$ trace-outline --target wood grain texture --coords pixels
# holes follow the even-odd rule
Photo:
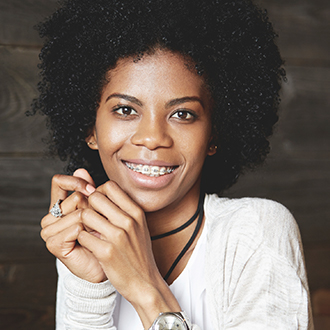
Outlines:
[[[309,284],[311,291],[316,291],[322,289],[329,288],[330,269],[329,260],[330,250],[330,246],[323,246],[325,247],[319,246],[321,247],[317,247],[309,248],[305,249],[305,255],[307,267]],[[328,312],[328,316],[330,316],[330,309]]]
[[[45,125],[45,118],[40,116],[28,117],[24,114],[29,109],[33,99],[37,94],[38,68],[37,70],[38,56],[38,51],[29,49],[4,47],[0,47],[0,61],[1,65],[0,76],[0,152],[20,153],[18,152],[31,153],[42,152],[45,147],[41,140],[47,136]]]
[[[31,47],[41,45],[41,41],[37,32],[34,28],[34,26],[52,13],[57,6],[57,0],[0,0],[0,44],[5,45],[15,45]]]
[[[57,173],[63,173],[63,164],[57,161],[51,159],[20,157],[16,158],[10,157],[0,157],[0,224],[21,225],[38,225],[42,216],[48,212],[51,180],[52,176]]]
[[[39,158],[28,158],[0,157],[0,328],[16,330],[23,329],[43,330],[54,329],[54,317],[56,282],[55,259],[47,250],[44,243],[40,237],[40,219],[48,211],[50,187],[50,181],[53,174],[61,171],[62,165],[61,163]]]
[[[7,225],[0,224],[0,264],[25,263],[41,263],[50,262],[51,255],[47,250],[43,241],[40,236],[40,225],[28,225],[6,224]]]
[[[330,113],[329,109],[330,105],[330,67],[290,66],[286,66],[287,76],[287,82],[283,84],[282,101],[280,115],[281,117],[276,134],[282,146],[276,145],[278,155],[284,152],[292,157],[300,157],[300,152],[308,152],[309,155],[317,158],[330,159],[330,147],[329,143],[330,139]]]
[[[330,44],[328,36],[328,32],[330,29],[330,3],[326,0],[295,0],[291,1],[279,0],[256,0],[262,8],[267,8],[270,18],[280,36],[279,45],[281,47],[284,57],[288,59],[321,61],[329,63],[329,56]],[[57,6],[57,0],[13,0],[9,1],[5,0],[0,0],[0,20],[1,24],[0,35],[0,44],[9,45],[40,46],[41,42],[36,31],[33,28],[34,25],[52,13]]]
[[[49,330],[54,329],[55,309],[56,275],[54,261],[53,258],[50,262],[44,263],[43,262],[31,263],[27,262],[23,263],[15,263],[5,264],[0,262],[0,328],[8,330]]]
[[[273,23],[275,30],[279,35],[278,43],[284,58],[289,62],[301,63],[308,62],[317,65],[324,63],[330,64],[329,58],[330,46],[329,34],[330,28],[330,2],[326,0],[269,0],[259,0],[255,1],[263,8],[266,8],[271,22]]]

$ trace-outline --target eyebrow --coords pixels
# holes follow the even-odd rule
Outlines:
[[[134,97],[126,94],[114,93],[107,97],[105,104],[109,99],[114,98],[120,98],[136,104],[140,106],[142,106],[143,105],[141,101]]]
[[[197,102],[201,104],[204,108],[203,102],[199,97],[193,96],[190,97],[186,96],[188,97],[177,98],[170,101],[165,104],[166,108],[170,108],[171,107],[189,102]],[[125,94],[118,93],[114,93],[110,95],[106,98],[105,104],[109,99],[114,98],[120,98],[136,104],[140,106],[144,105],[143,104],[140,100],[132,96]]]
[[[190,97],[187,97],[177,98],[170,101],[166,104],[166,108],[167,108],[178,105],[189,102],[198,102],[204,107],[202,100],[198,97],[194,96]]]

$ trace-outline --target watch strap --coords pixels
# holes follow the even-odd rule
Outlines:
[[[186,311],[182,311],[178,313],[182,317],[184,321],[187,325],[188,329],[190,330],[192,329],[192,325],[186,313],[184,312]]]

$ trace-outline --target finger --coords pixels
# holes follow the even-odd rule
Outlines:
[[[78,237],[80,232],[84,230],[84,229],[81,223],[76,223],[61,232],[53,236],[48,237],[46,241],[46,245],[48,250],[55,256],[60,259],[67,257],[73,250],[76,244],[76,241]]]
[[[131,219],[131,221],[135,221],[126,211],[120,208],[115,204],[106,196],[100,192],[96,191],[88,198],[89,206],[104,217],[114,225],[120,227],[122,227],[127,219]]]
[[[62,214],[62,217],[70,213],[75,211],[77,209],[83,209],[88,207],[88,201],[86,196],[79,192],[75,192],[72,194],[60,203],[59,206],[61,210]],[[55,217],[50,213],[47,215],[42,219],[41,224],[42,228],[52,223],[56,222],[59,218]]]
[[[73,173],[74,178],[75,177],[78,177],[82,179],[83,179],[94,187],[95,187],[95,185],[94,181],[91,176],[88,172],[88,171],[82,168],[78,169]]]
[[[47,239],[60,233],[61,232],[77,223],[81,223],[82,222],[81,217],[82,210],[80,209],[73,212],[71,213],[66,216],[55,221],[50,221],[49,219],[47,224],[47,218],[44,222],[44,218],[42,221],[42,229],[40,235],[44,241],[47,241]],[[53,217],[48,217],[51,218],[55,218]]]
[[[102,263],[104,263],[108,262],[115,257],[119,258],[118,257],[118,254],[115,247],[111,242],[107,242],[98,238],[91,234],[84,231],[80,232],[77,239],[80,245],[84,247],[94,254],[97,259]],[[111,261],[110,264],[112,264]]]
[[[74,192],[68,197],[63,201],[62,201],[60,205],[62,212],[63,215],[66,215],[78,209],[83,209],[88,207],[88,201],[87,197],[83,194],[79,192]]]
[[[89,228],[88,232],[99,238],[103,240],[112,241],[116,240],[121,234],[124,234],[124,229],[110,221],[106,218],[95,211],[91,209],[84,209],[81,214],[81,221],[85,227]],[[100,235],[95,235],[96,232]],[[134,222],[133,219],[129,221]]]
[[[51,195],[51,204],[50,208],[59,200],[64,200],[68,195],[68,191],[78,191],[85,195],[85,196],[89,196],[95,189],[89,182],[79,177],[70,176],[57,174],[52,178]]]
[[[100,192],[97,191],[89,197],[89,201],[93,209],[89,208],[82,211],[82,221],[85,227],[89,228],[99,234],[95,236],[112,243],[118,245],[118,244],[126,248],[130,242],[137,247],[140,240],[148,243],[146,244],[151,246],[150,234],[145,221],[141,223],[133,218],[121,209]]]
[[[106,196],[109,200],[126,213],[131,217],[140,223],[144,222],[145,218],[145,215],[143,211],[114,181],[108,181],[102,185],[97,188],[97,192],[99,192]]]

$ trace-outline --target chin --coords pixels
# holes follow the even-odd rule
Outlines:
[[[159,211],[163,209],[164,209],[171,204],[171,201],[167,201],[167,198],[163,196],[164,197],[157,196],[156,192],[151,194],[149,193],[145,194],[141,193],[137,196],[138,195],[133,195],[128,192],[127,192],[130,197],[131,197],[133,201],[139,205],[145,213],[150,213]]]
[[[137,198],[133,196],[130,196],[142,209],[145,213],[149,213],[158,211],[166,207],[168,205],[164,205],[164,201],[157,201],[157,199],[153,198]]]

